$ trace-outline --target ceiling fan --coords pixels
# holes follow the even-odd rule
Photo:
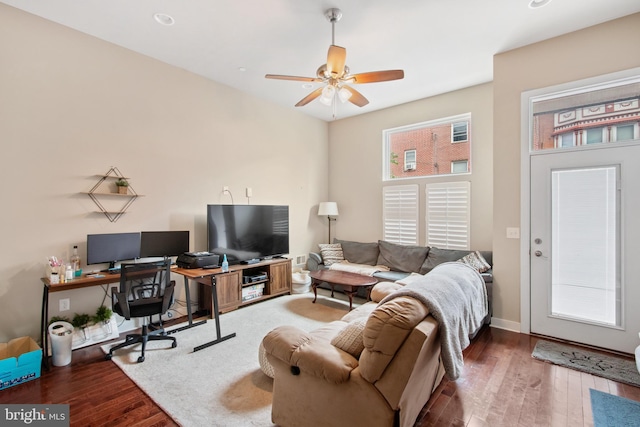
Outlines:
[[[264,76],[269,79],[273,79],[325,83],[325,86],[315,90],[298,102],[295,106],[302,107],[320,96],[319,101],[325,105],[334,107],[334,119],[335,115],[336,98],[343,102],[349,101],[360,108],[370,103],[362,94],[348,84],[356,84],[371,83],[395,80],[404,78],[404,70],[393,70],[377,71],[354,74],[350,74],[350,68],[345,65],[346,57],[346,48],[335,45],[335,23],[341,19],[342,13],[338,8],[330,8],[325,12],[325,16],[332,25],[332,43],[329,48],[326,63],[317,68],[317,77],[305,77],[270,74]]]

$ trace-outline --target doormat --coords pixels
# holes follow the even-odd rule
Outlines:
[[[573,346],[541,340],[539,340],[533,350],[532,357],[544,361],[591,374],[635,386],[640,387],[640,374],[637,369],[635,362],[619,357],[605,355],[589,351]]]
[[[640,425],[640,402],[613,395],[592,389],[590,389],[590,396],[594,423],[594,427],[634,427]]]

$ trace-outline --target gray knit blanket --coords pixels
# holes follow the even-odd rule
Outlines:
[[[462,352],[470,343],[469,335],[474,332],[480,327],[488,312],[488,299],[484,281],[479,273],[468,265],[458,262],[448,262],[439,265],[425,275],[413,275],[401,281],[405,286],[384,298],[379,304],[400,296],[409,296],[421,301],[438,322],[440,330],[441,352],[444,368],[449,378],[454,381],[459,377],[464,365]]]

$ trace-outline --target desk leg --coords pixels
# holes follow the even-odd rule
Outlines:
[[[194,352],[201,350],[227,340],[236,336],[236,333],[232,333],[226,336],[221,337],[220,321],[219,316],[218,302],[217,293],[216,280],[215,276],[211,276],[212,286],[212,316],[215,320],[216,324],[216,339],[212,341],[206,343],[195,347]]]
[[[188,325],[178,328],[167,331],[167,335],[175,333],[184,330],[197,326],[201,325],[207,322],[207,319],[203,320],[193,324],[193,319],[191,303],[189,284],[188,278],[184,275],[185,296],[187,301],[187,307]]]
[[[47,328],[48,314],[48,294],[49,294],[47,285],[43,283],[43,293],[41,315],[41,332],[42,354],[42,366],[45,370],[49,370],[48,359],[48,332]]]

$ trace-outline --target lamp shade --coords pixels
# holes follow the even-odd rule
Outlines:
[[[318,215],[321,216],[338,216],[339,214],[337,204],[336,202],[322,202],[319,204]]]

